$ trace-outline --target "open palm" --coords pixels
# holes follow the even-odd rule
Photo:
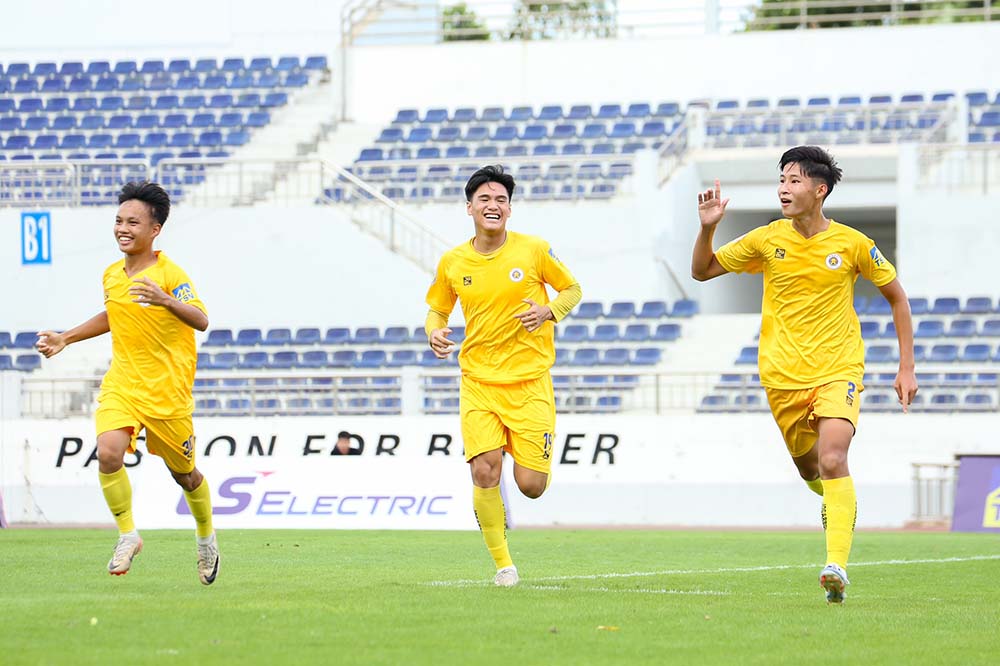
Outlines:
[[[698,193],[698,200],[699,204],[698,209],[702,227],[711,227],[716,225],[723,219],[726,207],[729,203],[729,199],[722,199],[721,194],[720,181],[715,179],[715,188]]]

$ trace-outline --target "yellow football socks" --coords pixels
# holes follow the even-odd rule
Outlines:
[[[106,502],[114,517],[120,533],[124,534],[135,531],[132,510],[132,490],[129,478],[124,467],[120,467],[117,471],[110,474],[99,473],[99,479]]]
[[[498,570],[513,564],[509,553],[506,532],[506,526],[505,509],[502,498],[499,485],[489,488],[473,487],[473,507],[487,547],[496,564]]]
[[[805,482],[809,489],[815,493],[820,496],[824,496],[823,482],[819,477],[810,481]]]
[[[213,533],[211,500],[210,495],[209,484],[203,479],[202,483],[193,491],[183,491],[190,510],[196,522],[196,535],[199,537],[209,537]]]
[[[846,569],[849,554],[851,547],[857,512],[857,503],[855,490],[852,478],[848,476],[834,479],[822,480],[826,523],[827,563],[835,563]]]

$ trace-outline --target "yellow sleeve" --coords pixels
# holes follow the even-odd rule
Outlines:
[[[759,242],[768,227],[759,227],[746,234],[725,244],[714,253],[720,265],[728,271],[735,273],[757,273],[762,272],[764,266],[759,248]]]
[[[180,302],[195,306],[204,313],[207,314],[206,307],[199,297],[190,279],[182,269],[174,264],[171,269],[165,272],[165,276],[167,283],[167,290],[174,299]]]
[[[539,246],[539,253],[537,257],[539,275],[545,283],[551,285],[559,294],[548,304],[557,323],[570,312],[582,298],[582,289],[568,268],[558,259],[550,245],[544,243]]]
[[[434,280],[427,291],[426,302],[430,308],[425,324],[425,332],[429,335],[432,330],[446,326],[458,296],[451,285],[447,273],[447,254],[439,262]]]
[[[549,304],[554,319],[557,323],[563,319],[580,301],[582,297],[582,289],[579,284],[574,283],[565,289],[559,292],[557,296]]]
[[[885,286],[894,280],[897,275],[894,266],[881,254],[874,241],[866,236],[862,236],[857,248],[856,264],[860,273],[877,287]]]

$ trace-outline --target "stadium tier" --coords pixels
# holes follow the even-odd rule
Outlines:
[[[256,131],[270,124],[272,111],[289,103],[294,91],[308,85],[327,70],[326,57],[281,57],[275,63],[270,57],[260,56],[245,60],[241,58],[186,60],[121,61],[112,67],[108,61],[77,62],[0,65],[0,160],[25,169],[4,172],[0,199],[25,201],[56,200],[70,197],[65,175],[56,163],[81,163],[81,204],[114,203],[121,181],[155,177],[154,170],[163,160],[224,159],[249,142]],[[162,171],[155,176],[175,197],[181,197],[184,187],[198,184],[205,179],[205,166]]]

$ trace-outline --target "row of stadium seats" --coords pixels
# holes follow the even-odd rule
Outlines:
[[[0,354],[0,371],[14,371],[31,372],[37,369],[41,366],[41,357],[37,354],[20,354],[15,357],[5,354]]]
[[[97,113],[80,117],[70,114],[50,117],[45,115],[23,117],[19,116],[0,117],[0,132],[23,132],[19,134],[11,134],[4,143],[4,149],[38,148],[53,147],[33,145],[39,136],[46,136],[45,131],[57,132],[56,137],[63,137],[67,133],[81,135],[85,137],[106,132],[116,135],[131,130],[169,130],[192,129],[259,127],[265,126],[270,119],[267,111],[251,111],[247,113],[240,111],[225,111],[219,114],[203,111],[192,113],[122,113],[111,115]],[[14,137],[21,137],[14,142],[20,145],[12,145],[10,139]]]
[[[948,387],[966,387],[993,388],[1000,389],[1000,372],[950,372],[946,373],[932,372],[917,372],[916,376],[919,386],[923,388]],[[760,379],[758,374],[739,374],[731,373],[722,375],[719,382],[715,387],[715,391],[734,390],[760,387]],[[896,372],[869,372],[864,374],[863,383],[866,388],[893,388]]]
[[[125,97],[119,95],[91,96],[37,98],[27,97],[16,100],[12,98],[0,98],[0,119],[21,119],[22,127],[32,130],[32,123],[55,122],[56,114],[64,114],[78,120],[83,128],[88,123],[96,124],[95,119],[84,123],[83,114],[120,113],[124,111],[157,115],[167,112],[213,110],[272,108],[283,106],[289,102],[288,92],[269,92],[271,93],[220,94],[206,95],[200,94],[184,95],[164,94],[156,96],[140,95]]]
[[[237,353],[233,352],[221,352],[213,354],[202,352],[198,353],[198,369],[203,370],[273,370],[346,368],[372,369],[410,366],[437,367],[458,364],[455,353],[445,360],[437,358],[429,348],[419,353],[412,349],[383,350],[379,349],[369,349],[364,351],[342,350],[331,352],[316,350],[299,353],[294,351]],[[635,349],[620,347],[601,348],[581,347],[574,350],[560,348],[556,350],[556,365],[569,365],[583,367],[591,367],[599,365],[632,365],[651,366],[656,365],[662,360],[662,349],[653,347],[642,347]]]
[[[340,414],[363,415],[399,415],[402,409],[401,399],[396,397],[373,397],[357,396],[316,398],[304,397],[274,398],[198,398],[195,404],[195,415],[200,417],[223,416],[259,416],[329,415]],[[556,394],[556,408],[562,412],[617,412],[622,410],[622,397],[618,395],[573,395],[563,396]],[[424,398],[423,412],[427,414],[456,414],[460,411],[458,397],[432,398]]]
[[[1000,319],[986,319],[980,328],[979,320],[971,318],[959,318],[951,320],[947,325],[943,319],[922,319],[916,322],[914,333],[914,338],[964,338],[981,336],[986,337],[1000,337]],[[880,321],[868,320],[861,320],[861,336],[866,339],[886,338],[893,339],[897,338],[895,325],[891,320],[883,327]]]
[[[929,298],[917,297],[909,298],[911,312],[914,316],[923,315],[985,314],[1000,312],[1000,306],[994,298],[985,296],[978,296],[968,297],[963,305],[960,298],[953,296],[935,298],[932,302]],[[891,308],[884,297],[878,296],[870,299],[860,296],[854,298],[854,309],[860,315],[891,315]]]
[[[999,405],[996,391],[972,391],[960,392],[940,390],[932,392],[921,391],[910,406],[910,411],[919,412],[995,411]],[[761,390],[752,392],[712,394],[703,397],[698,412],[737,412],[748,411],[765,412],[769,410],[766,397]],[[896,394],[884,391],[864,391],[862,399],[862,410],[872,412],[887,412],[901,409]]]
[[[400,109],[392,123],[397,126],[403,125],[484,122],[517,122],[563,120],[615,119],[624,118],[640,121],[649,118],[672,118],[683,114],[682,105],[676,102],[664,102],[657,104],[639,102],[626,105],[616,103],[600,104],[595,111],[592,104],[573,104],[567,108],[557,104],[543,105],[537,112],[533,106],[516,106],[507,111],[501,107],[486,107],[480,110],[473,107],[460,107],[451,112],[444,108],[430,108],[421,113],[417,108]],[[843,95],[836,99],[826,96],[809,97],[804,103],[797,97],[779,98],[773,106],[779,109],[805,107],[818,110],[833,106],[851,108],[867,105],[878,108],[895,104],[920,105],[927,101],[934,103],[946,102],[956,96],[954,92],[938,92],[926,99],[924,93],[910,93],[901,95],[897,102],[891,94],[875,94],[869,96],[866,103],[860,95]],[[712,102],[705,100],[694,100],[688,103],[687,108],[696,107],[720,111],[772,109],[771,99],[753,98],[742,104],[737,99],[725,99]],[[965,97],[971,108],[990,105],[990,95],[984,91],[966,92]],[[1000,91],[993,98],[993,106],[1000,106]]]
[[[962,349],[957,344],[936,344],[929,347],[919,344],[914,345],[914,360],[919,363],[977,363],[1000,362],[1000,345],[995,348],[990,344],[966,344]],[[893,363],[899,360],[898,347],[894,345],[872,345],[865,349],[865,363]],[[742,348],[735,362],[739,365],[756,365],[758,360],[758,349],[755,345]]]
[[[400,376],[383,374],[361,375],[352,374],[339,376],[322,376],[284,375],[276,377],[256,376],[197,377],[193,385],[196,392],[228,393],[227,392],[264,389],[278,393],[293,392],[299,394],[310,392],[373,392],[398,391],[401,385]],[[575,375],[557,374],[552,377],[556,391],[598,389],[635,389],[639,383],[638,375]],[[459,374],[444,375],[428,375],[423,378],[422,388],[425,393],[458,393],[460,386]]]
[[[148,78],[140,76],[121,77],[114,75],[105,75],[95,78],[85,75],[76,76],[68,80],[58,77],[48,78],[41,81],[32,77],[12,80],[0,76],[0,94],[15,95],[104,93],[113,92],[147,92],[207,90],[265,90],[303,87],[309,83],[309,74],[301,72],[278,73],[273,71],[255,75],[247,73],[228,75],[216,73],[207,74],[157,75]]]
[[[0,77],[11,79],[63,77],[72,77],[81,75],[100,76],[111,74],[126,76],[132,74],[155,75],[163,73],[178,74],[200,73],[205,74],[221,72],[232,73],[279,71],[292,72],[300,69],[322,71],[328,68],[326,55],[307,56],[304,62],[299,56],[282,56],[275,62],[270,56],[256,55],[247,59],[236,57],[225,58],[221,63],[215,58],[201,58],[192,62],[189,58],[173,59],[168,62],[161,59],[146,60],[140,65],[138,61],[128,60],[118,61],[113,68],[108,60],[91,61],[85,68],[81,61],[66,61],[58,64],[54,62],[38,62],[33,66],[26,62],[0,63]]]

